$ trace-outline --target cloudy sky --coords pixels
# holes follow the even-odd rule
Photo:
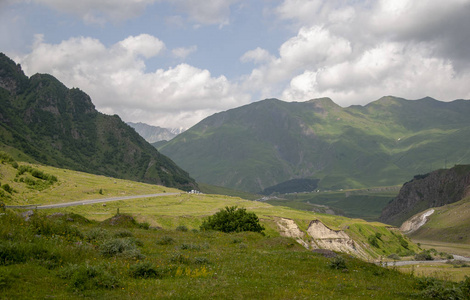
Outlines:
[[[470,0],[322,0],[80,0],[0,0],[0,50],[20,64],[27,75],[49,72],[69,87],[78,87],[90,95],[98,110],[108,114],[119,114],[124,121],[143,122],[164,127],[189,127],[211,114],[263,99],[275,97],[287,101],[303,101],[319,97],[329,97],[342,106],[368,103],[386,95],[417,99],[428,96],[445,101],[470,98]]]

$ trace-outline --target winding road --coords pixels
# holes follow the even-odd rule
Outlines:
[[[107,198],[95,199],[85,200],[70,202],[54,204],[44,205],[32,205],[24,206],[24,208],[46,209],[57,208],[72,206],[84,205],[109,202],[136,199],[156,197],[167,196],[178,195],[182,193],[158,193],[156,194],[139,195],[125,196]],[[23,208],[20,206],[5,206],[8,208]]]

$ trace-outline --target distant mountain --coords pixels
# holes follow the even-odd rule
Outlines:
[[[379,220],[382,222],[395,225],[399,225],[412,216],[429,208],[439,207],[456,202],[470,195],[470,165],[457,165],[450,169],[442,169],[423,175],[418,175],[412,180],[404,184],[399,193],[383,210]]]
[[[186,189],[193,189],[197,184],[188,174],[167,157],[161,154],[116,115],[110,116],[99,113],[95,108],[89,96],[77,88],[69,89],[50,74],[36,74],[29,78],[25,76],[20,66],[0,52],[0,148],[19,151],[40,163],[92,173],[159,184]]]
[[[254,192],[259,192],[277,184],[294,179],[318,179],[319,189],[339,189],[397,185],[412,178],[414,174],[426,173],[434,168],[452,164],[470,163],[470,101],[458,100],[451,102],[442,102],[429,98],[412,101],[389,96],[380,99],[365,106],[340,107],[328,98],[315,99],[307,102],[285,102],[275,99],[268,99],[210,116],[164,145],[157,148],[191,173],[200,182]]]
[[[157,126],[152,126],[144,123],[138,122],[140,123],[127,122],[128,125],[135,129],[136,132],[141,136],[148,142],[152,144],[161,141],[168,141],[172,139],[179,134],[185,130],[178,128],[172,128],[170,129]]]

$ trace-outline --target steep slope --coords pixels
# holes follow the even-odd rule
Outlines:
[[[418,240],[437,241],[455,243],[470,244],[470,197],[466,197],[460,201],[433,209],[434,213],[430,214],[427,218],[426,222],[416,230],[410,233],[409,236]]]
[[[323,189],[360,188],[365,187],[395,185],[405,181],[415,174],[428,172],[432,166],[459,163],[470,163],[470,117],[470,101],[461,100],[445,103],[429,98],[413,101],[392,97],[385,97],[365,106],[353,106],[343,109],[327,97],[299,103],[295,102],[289,103],[274,99],[268,99],[224,112],[219,113],[207,118],[158,149],[169,156],[201,182],[254,192],[258,192],[280,183],[294,179],[319,179],[319,187]]]
[[[438,170],[428,174],[415,176],[413,180],[404,184],[397,197],[386,206],[383,210],[379,220],[383,222],[395,225],[399,225],[412,216],[429,208],[438,207],[459,201],[470,194],[470,165],[457,165],[450,169],[446,170]]]
[[[135,123],[131,122],[127,122],[128,125],[135,129],[136,132],[141,136],[148,142],[152,144],[153,143],[166,140],[167,142],[173,138],[177,135],[183,131],[180,129],[170,129],[164,128],[157,126],[152,126],[141,122]]]
[[[130,179],[188,189],[195,187],[195,181],[184,171],[150,145],[116,115],[110,116],[99,113],[95,108],[89,96],[77,88],[69,89],[52,76],[45,74],[37,74],[29,78],[25,76],[20,67],[4,55],[0,53],[0,146],[17,149],[38,162],[50,165],[126,179]]]

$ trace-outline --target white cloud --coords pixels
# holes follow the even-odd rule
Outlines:
[[[174,56],[180,59],[184,59],[192,53],[196,51],[197,51],[197,46],[195,45],[188,47],[182,47],[173,49],[172,52],[173,56]]]
[[[324,1],[320,0],[285,0],[274,10],[280,20],[287,21],[298,30],[296,35],[287,40],[280,46],[278,56],[260,63],[245,79],[244,87],[250,91],[260,90],[263,97],[279,97],[292,101],[301,101],[317,97],[330,96],[341,105],[364,104],[389,94],[410,98],[420,98],[428,95],[443,100],[452,100],[458,98],[470,98],[470,92],[464,83],[470,79],[470,53],[464,49],[470,49],[470,31],[462,29],[470,27],[470,0],[451,0],[447,2],[401,0],[393,1],[383,0],[377,1],[351,2],[339,0]],[[245,60],[254,59],[256,52],[246,52]]]
[[[271,55],[268,51],[259,47],[258,48],[246,52],[240,59],[244,63],[252,61],[252,62],[257,63],[264,63],[269,62],[275,59],[275,57]]]
[[[88,93],[99,110],[109,114],[117,114],[127,121],[139,121],[167,127],[188,127],[203,118],[218,111],[235,107],[246,103],[251,99],[247,95],[239,92],[236,86],[228,81],[224,76],[212,77],[209,71],[196,68],[186,64],[181,64],[169,69],[159,69],[154,72],[146,72],[145,58],[149,58],[159,54],[164,47],[163,42],[149,35],[132,36],[109,47],[105,46],[98,40],[87,37],[72,38],[57,44],[48,44],[44,42],[43,37],[39,35],[34,43],[32,52],[26,56],[17,58],[27,74],[31,75],[37,72],[50,73],[70,87],[78,87]]]

